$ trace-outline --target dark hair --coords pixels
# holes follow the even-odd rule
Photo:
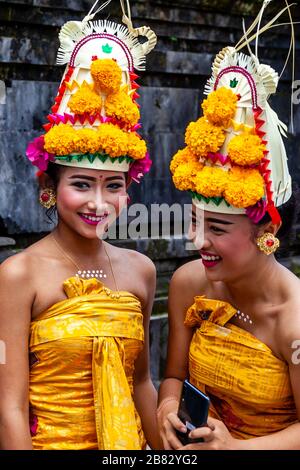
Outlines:
[[[55,191],[56,190],[58,185],[59,179],[59,174],[61,170],[61,166],[56,164],[52,162],[50,162],[47,169],[45,173],[50,177],[53,183],[54,187]]]
[[[53,183],[54,189],[56,192],[59,180],[59,174],[61,170],[61,169],[60,165],[54,164],[56,163],[49,162],[48,168],[45,172],[51,179]],[[55,223],[55,221],[57,214],[56,205],[55,205],[50,208],[46,210],[46,215],[51,224]]]
[[[292,229],[297,221],[299,213],[300,207],[300,190],[297,184],[293,182],[292,187],[292,194],[290,198],[286,203],[279,207],[277,209],[279,213],[282,220],[282,224],[278,232],[278,238],[282,239],[286,239],[290,243],[294,241],[296,233],[294,233]],[[259,227],[268,223],[272,220],[270,216],[267,212],[262,219],[255,225]]]

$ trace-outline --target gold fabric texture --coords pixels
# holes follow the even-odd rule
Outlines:
[[[114,291],[107,289],[98,279],[82,279],[74,277],[64,281],[63,287],[68,298],[57,303],[42,313],[31,323],[30,340],[30,352],[33,364],[30,371],[30,403],[32,438],[34,449],[67,449],[71,450],[104,449],[112,450],[133,449],[141,449],[145,447],[145,439],[142,431],[140,419],[133,403],[133,383],[134,363],[142,348],[144,339],[143,318],[139,299],[132,294],[120,291],[120,299],[113,298]]]
[[[297,421],[296,408],[292,393],[289,377],[288,366],[285,362],[276,357],[268,346],[246,331],[230,323],[230,320],[237,311],[227,302],[208,299],[203,296],[195,297],[195,302],[187,311],[185,325],[196,329],[191,342],[189,356],[189,369],[191,382],[201,390],[209,395],[212,405],[210,411],[211,416],[222,420],[234,438],[243,439],[262,436],[282,430]]]

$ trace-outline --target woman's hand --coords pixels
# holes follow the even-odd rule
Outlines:
[[[179,440],[176,435],[176,430],[186,433],[187,429],[177,415],[178,405],[178,400],[175,398],[168,397],[162,401],[158,409],[157,414],[158,423],[160,434],[163,444],[165,450],[171,450],[181,448],[182,444]]]
[[[207,422],[207,426],[199,428],[197,428],[190,432],[189,437],[193,439],[197,439],[202,438],[205,442],[192,443],[180,448],[180,450],[237,450],[238,446],[239,440],[233,438],[229,432],[227,428],[222,421],[209,417]]]

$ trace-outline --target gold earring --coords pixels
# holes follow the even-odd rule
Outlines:
[[[265,233],[265,234],[258,238],[257,237],[256,243],[258,247],[264,254],[269,255],[273,253],[279,248],[280,244],[280,243],[279,239],[275,237],[272,233]]]
[[[39,201],[42,206],[48,209],[49,209],[55,205],[56,203],[56,194],[54,190],[50,188],[45,188],[40,192]]]

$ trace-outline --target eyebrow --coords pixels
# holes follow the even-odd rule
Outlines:
[[[231,225],[234,223],[232,222],[227,221],[214,218],[208,218],[206,219],[208,222],[219,223],[217,224]]]
[[[77,174],[79,175],[73,175],[68,178],[71,179],[83,179],[91,181],[96,181],[96,178],[85,175],[83,175]],[[125,179],[121,176],[113,176],[105,178],[105,181],[119,180],[123,180]]]
[[[234,223],[232,222],[231,222],[219,219],[213,218],[207,218],[206,221],[209,222],[221,224],[227,225],[231,225]],[[193,211],[192,213],[192,217],[195,218],[196,218],[196,215]]]

